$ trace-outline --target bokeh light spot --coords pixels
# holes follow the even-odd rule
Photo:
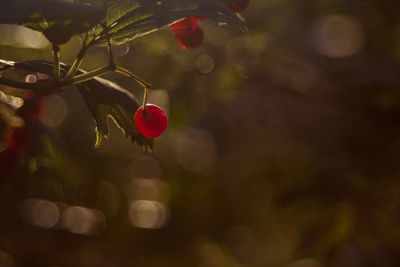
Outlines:
[[[73,233],[85,235],[98,235],[104,230],[105,226],[105,217],[103,213],[97,210],[90,209],[82,207],[74,206],[73,207],[69,207],[64,210],[62,217],[62,227]]]
[[[312,34],[312,41],[315,48],[320,54],[331,57],[345,57],[353,55],[359,52],[363,44],[363,40],[364,38],[361,24],[355,19],[351,17],[340,15],[331,15],[320,20],[315,27]]]
[[[64,100],[60,96],[56,95],[50,95],[46,100],[46,112],[44,116],[44,119],[50,126],[55,127],[61,125],[67,116],[68,112],[68,107]]]
[[[163,204],[159,202],[155,201],[141,200],[131,202],[129,209],[129,218],[131,222],[135,227],[147,229],[156,229],[162,227],[167,221],[169,214],[167,207]]]
[[[204,54],[197,57],[195,63],[196,69],[200,72],[206,74],[212,72],[215,66],[215,63],[214,58],[209,55],[205,54]]]
[[[55,226],[58,221],[60,216],[60,212],[56,204],[52,202],[46,200],[36,199],[28,199],[23,202],[22,209],[22,216],[25,221],[30,224],[44,228],[51,228]]]
[[[127,188],[127,194],[129,199],[144,200],[164,201],[164,202],[168,200],[169,191],[166,183],[161,180],[157,179],[147,178],[133,178]]]

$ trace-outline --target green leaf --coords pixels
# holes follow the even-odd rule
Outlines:
[[[91,113],[97,124],[96,131],[97,134],[96,147],[100,146],[102,140],[104,136],[108,136],[109,132],[108,122],[108,118],[112,119],[132,142],[136,142],[141,145],[147,148],[152,148],[152,140],[142,136],[137,131],[134,121],[134,115],[139,107],[138,101],[136,99],[133,94],[116,84],[108,80],[101,78],[96,78],[83,83],[81,83],[76,85],[83,97]]]
[[[96,130],[97,136],[96,147],[99,146],[103,138],[108,136],[109,132],[108,119],[111,118],[131,141],[137,143],[147,149],[151,150],[153,142],[153,140],[145,137],[138,133],[134,121],[134,115],[139,106],[138,102],[132,93],[113,82],[102,78],[95,78],[88,81],[76,84],[91,114],[96,122]],[[41,60],[33,60],[31,61],[17,62],[13,64],[14,68],[34,72],[39,72],[51,75],[53,68],[52,62]],[[61,71],[65,75],[70,66],[61,63]],[[79,69],[78,74],[82,74],[86,72]]]
[[[37,1],[31,0],[24,0],[20,1],[14,0],[2,0],[0,3],[0,23],[7,24],[18,24],[44,33],[51,41],[56,42],[67,39],[74,35],[86,32],[105,18],[106,13],[106,9],[98,6],[92,6],[79,3],[75,3],[46,0]]]
[[[146,0],[80,0],[80,2],[101,4],[107,7],[107,14],[106,21],[109,28],[109,35],[113,44],[120,44],[152,32],[188,16],[205,17],[210,18],[220,23],[229,24],[235,26],[244,26],[244,21],[236,14],[226,8],[223,4],[227,0]],[[101,37],[95,43],[99,45],[105,45],[107,40],[103,29],[98,29],[95,33]]]

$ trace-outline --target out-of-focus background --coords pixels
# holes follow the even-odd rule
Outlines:
[[[92,266],[176,267],[181,266],[216,267],[365,267],[400,266],[400,67],[400,2],[393,0],[313,0],[299,1],[277,0],[250,0],[250,6],[241,14],[247,20],[248,34],[232,27],[219,27],[212,21],[201,22],[206,37],[200,49],[184,51],[176,43],[171,30],[167,28],[113,49],[119,64],[134,71],[153,85],[149,101],[162,107],[169,113],[169,127],[156,141],[153,154],[142,152],[139,146],[131,143],[110,120],[111,134],[99,149],[95,149],[94,123],[81,97],[74,88],[47,98],[47,110],[43,120],[50,126],[63,150],[56,162],[36,154],[26,157],[13,177],[0,185],[0,266],[57,266],[61,267]],[[49,43],[40,35],[25,29],[1,25],[0,58],[9,60],[52,59]],[[107,64],[107,54],[105,48],[93,48],[89,52],[81,68],[88,70]],[[105,77],[122,85],[141,99],[143,90],[129,78],[112,74]],[[71,63],[79,49],[79,41],[74,39],[62,47],[62,61]]]

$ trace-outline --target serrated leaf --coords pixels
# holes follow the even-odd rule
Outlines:
[[[102,78],[96,78],[83,83],[81,83],[76,85],[79,89],[92,115],[96,121],[97,125],[96,131],[97,135],[96,146],[99,146],[104,136],[108,136],[109,132],[108,122],[108,118],[112,118],[128,138],[131,138],[132,142],[136,141],[139,144],[149,148],[152,148],[152,140],[144,137],[137,132],[134,120],[134,115],[139,107],[139,105],[133,94],[118,85],[117,84]]]
[[[238,26],[244,26],[243,20],[236,14],[226,8],[223,4],[227,0],[132,0],[80,0],[80,2],[101,4],[107,7],[107,25],[109,25],[109,36],[113,44],[120,44],[152,32],[188,16],[205,17],[210,18],[218,22]],[[105,45],[107,41],[106,36],[101,28],[95,32],[101,37],[96,42],[97,45]]]
[[[76,85],[84,99],[87,106],[96,123],[96,128],[97,137],[96,146],[99,146],[104,136],[108,136],[109,132],[108,119],[111,118],[132,142],[136,142],[140,145],[151,150],[153,140],[145,137],[144,137],[137,132],[134,120],[134,115],[139,106],[138,102],[132,93],[115,83],[105,79],[97,77],[91,80],[86,81]],[[18,62],[13,64],[14,68],[35,72],[39,72],[51,75],[53,68],[52,62],[41,60],[34,60],[30,61]],[[61,68],[64,75],[70,66],[63,64],[62,63]],[[78,74],[82,74],[86,72],[79,69]]]
[[[80,3],[63,2],[48,0],[35,1],[33,0],[4,0],[0,2],[0,23],[7,24],[18,24],[44,33],[51,40],[58,41],[69,38],[71,36],[85,32],[104,19],[106,14],[106,9],[98,6],[91,6]]]

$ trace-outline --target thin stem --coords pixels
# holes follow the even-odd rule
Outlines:
[[[81,48],[78,55],[73,64],[69,70],[65,78],[66,80],[70,79],[75,75],[81,64],[83,60],[83,58],[86,52],[89,47],[85,46]]]
[[[67,80],[71,78],[75,75],[83,60],[83,58],[86,52],[90,46],[87,45],[88,35],[89,37],[89,32],[90,31],[86,32],[85,38],[83,42],[83,45],[78,54],[73,64],[65,77],[66,81]]]
[[[149,88],[147,87],[148,86],[144,87],[144,94],[143,98],[142,107],[143,112],[147,111],[146,110],[145,107],[147,103],[148,93],[149,89],[148,91]]]
[[[133,78],[138,82],[141,86],[149,88],[151,87],[151,84],[148,83],[139,77],[139,76],[124,68],[123,67],[117,66],[116,71],[117,72]]]
[[[105,32],[105,34],[107,41],[107,47],[109,55],[109,64],[110,66],[114,66],[115,67],[114,59],[113,54],[111,43],[109,35],[108,28],[106,25],[103,25],[103,28]]]
[[[57,81],[60,79],[60,60],[59,58],[60,54],[60,50],[58,45],[54,43],[52,45],[53,49],[54,63],[54,72],[53,77],[54,75],[54,80]]]
[[[145,106],[147,102],[148,95],[148,91],[151,86],[152,85],[148,83],[135,74],[128,70],[122,67],[117,66],[119,67],[116,68],[116,72],[118,72],[133,78],[144,88],[144,93],[142,107],[144,112],[145,110]]]
[[[88,44],[88,46],[92,46],[96,44],[99,40],[103,38],[103,37],[108,35],[110,29],[111,28],[106,25],[107,24],[102,24],[103,30],[91,40]]]
[[[112,66],[107,65],[107,66],[100,68],[97,69],[77,76],[65,82],[69,82],[67,84],[71,83],[75,84],[84,82],[94,78],[97,76],[100,76],[110,72],[113,71]]]

